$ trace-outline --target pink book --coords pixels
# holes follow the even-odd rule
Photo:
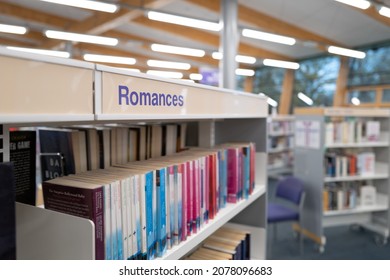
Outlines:
[[[227,165],[228,169],[228,183],[227,181],[228,191],[227,202],[230,203],[235,203],[238,201],[239,189],[239,149],[237,148],[231,147],[227,149],[228,151],[228,155],[227,159],[228,161]]]
[[[182,234],[181,239],[182,241],[186,240],[187,236],[187,189],[188,191],[187,184],[187,179],[188,173],[187,166],[187,162],[181,164],[182,174],[182,216],[181,214],[182,221],[181,226],[182,230]]]
[[[200,194],[199,171],[200,173],[199,166],[199,159],[198,159],[194,161],[193,178],[193,224],[192,233],[196,233],[200,226]]]
[[[192,232],[193,222],[193,202],[194,198],[193,191],[193,176],[193,171],[194,161],[188,161],[186,164],[186,169],[187,173],[186,180],[186,190],[187,209],[186,207],[187,215],[187,236],[190,236]]]

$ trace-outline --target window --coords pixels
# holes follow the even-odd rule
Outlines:
[[[385,46],[380,48],[373,48],[366,51],[366,57],[363,59],[350,59],[350,67],[348,81],[348,86],[360,86],[373,85],[390,84],[390,46]]]
[[[263,93],[279,103],[281,94],[285,70],[280,68],[268,67],[261,67],[255,71],[255,74],[253,84],[253,93]]]
[[[347,95],[347,103],[349,104],[358,105],[366,103],[375,103],[376,99],[376,91],[374,90],[352,90],[354,91],[349,91]]]
[[[305,102],[298,98],[298,93],[301,92],[313,100],[313,106],[333,106],[333,98],[336,87],[336,83],[339,71],[340,61],[337,56],[327,56],[325,57],[321,57],[309,59],[300,62],[300,68],[295,71],[294,91],[294,95],[292,103],[293,107],[302,107],[309,106]]]
[[[382,93],[382,102],[385,103],[390,103],[390,89],[384,89]]]

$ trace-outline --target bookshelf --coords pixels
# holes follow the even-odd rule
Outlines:
[[[247,200],[243,200],[236,204],[229,204],[218,213],[216,217],[203,227],[198,234],[194,235],[167,252],[162,259],[178,259],[182,257],[220,227],[228,222],[252,228],[255,235],[255,258],[265,259],[266,253],[266,164],[267,159],[266,142],[266,132],[267,104],[264,98],[251,94],[159,78],[94,64],[71,60],[17,52],[0,48],[0,63],[5,66],[0,69],[0,81],[3,101],[0,105],[0,125],[3,129],[1,137],[3,141],[2,161],[9,162],[9,128],[22,127],[94,126],[131,124],[136,125],[141,124],[188,123],[188,144],[203,147],[211,147],[220,143],[250,141],[256,143],[256,160],[255,191]],[[17,259],[93,259],[95,255],[94,248],[94,224],[89,220],[64,214],[38,207],[16,203]],[[146,105],[139,103],[141,92],[155,93],[167,98],[165,102],[173,106]]]
[[[293,166],[294,134],[294,116],[288,115],[273,115],[268,117],[267,122],[268,142],[267,146],[268,156],[268,177],[278,179],[281,175],[292,174],[293,170]]]
[[[332,226],[345,225],[350,225],[351,229],[362,228],[374,233],[376,243],[381,244],[386,244],[390,233],[390,220],[389,201],[390,187],[389,174],[390,144],[389,139],[390,117],[390,111],[385,109],[345,108],[298,108],[295,112],[296,143],[294,157],[294,175],[300,178],[305,182],[306,198],[304,209],[304,228],[299,228],[296,224],[294,228],[313,240],[318,244],[321,253],[325,248],[326,240],[325,229]],[[361,194],[363,186],[374,186],[376,196],[370,203],[364,202],[367,196]],[[371,136],[370,131],[376,136]]]

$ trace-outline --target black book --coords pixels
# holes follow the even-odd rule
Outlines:
[[[0,260],[12,260],[16,259],[16,235],[15,212],[15,185],[14,168],[12,163],[0,163]]]
[[[35,205],[36,197],[36,131],[32,130],[20,130],[16,131],[10,131],[10,161],[13,163],[15,176],[15,189],[16,201],[31,205]]]
[[[70,131],[64,130],[39,130],[39,136],[41,156],[41,163],[42,181],[44,181],[65,175],[74,174],[76,173],[75,159],[73,150],[72,135]]]

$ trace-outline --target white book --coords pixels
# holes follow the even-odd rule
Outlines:
[[[376,204],[376,188],[373,186],[362,186],[360,189],[360,205],[363,206],[372,206]]]
[[[355,130],[356,122],[354,121],[349,121],[348,124],[348,143],[354,143],[355,141]]]
[[[328,122],[330,123],[326,123],[325,134],[325,139],[326,145],[330,145],[334,143],[334,123],[332,122]]]
[[[369,141],[379,141],[380,135],[380,122],[378,121],[367,121],[366,124],[366,140]]]
[[[123,254],[122,258],[119,259],[124,260],[125,260],[129,257],[131,249],[128,247],[132,245],[131,244],[128,237],[129,231],[128,216],[129,216],[128,210],[129,212],[128,197],[128,192],[127,183],[125,179],[123,179],[119,181],[120,185],[121,212],[122,236],[122,246]],[[131,230],[130,228],[130,232],[131,234]]]
[[[367,175],[373,175],[375,172],[375,154],[371,152],[365,152],[358,154],[358,168],[360,175],[364,176]]]

